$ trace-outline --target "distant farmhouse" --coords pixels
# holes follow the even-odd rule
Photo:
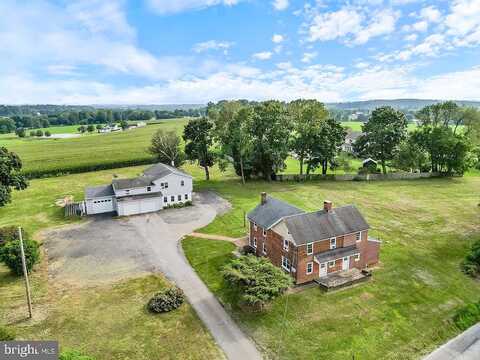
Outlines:
[[[349,152],[347,153],[352,153],[354,152],[353,147],[355,143],[358,139],[363,133],[359,131],[353,131],[349,129],[346,134],[344,142],[341,147],[342,151]]]
[[[328,285],[331,277],[336,283],[343,274],[352,274],[353,278],[363,276],[361,270],[378,263],[379,257],[380,241],[368,237],[369,225],[355,206],[351,205],[333,208],[331,201],[325,201],[323,209],[312,212],[306,212],[289,204],[262,193],[260,204],[253,210],[247,216],[250,223],[249,244],[254,250],[257,256],[264,256],[269,258],[273,264],[291,274],[297,284],[302,284],[314,281],[320,282],[325,280]],[[347,276],[345,281],[350,281],[352,277]]]
[[[191,202],[192,198],[193,180],[192,176],[174,167],[162,163],[158,163],[145,170],[142,176],[130,179],[114,179],[111,184],[103,186],[85,188],[85,200],[83,206],[83,212],[87,215],[106,213],[115,213],[120,216],[126,216],[159,211],[166,207]]]

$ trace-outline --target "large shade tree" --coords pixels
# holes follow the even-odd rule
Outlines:
[[[204,168],[205,172],[206,180],[210,179],[209,167],[214,166],[215,155],[212,150],[213,140],[213,130],[212,132],[213,124],[205,117],[198,119],[191,119],[185,127],[183,137],[186,143],[185,148],[185,153],[188,160],[198,162],[199,165]]]
[[[0,147],[0,207],[4,206],[10,202],[12,189],[21,190],[25,189],[28,184],[25,177],[21,173],[22,163],[18,155],[12,152],[10,152],[4,147]]]
[[[308,156],[312,154],[318,146],[317,142],[326,126],[326,121],[329,115],[328,111],[325,107],[324,104],[316,100],[307,100],[299,99],[289,103],[288,108],[289,114],[293,123],[293,132],[291,142],[291,148],[297,158],[298,158],[300,167],[300,175],[302,175],[304,170],[304,164],[308,157]]]
[[[398,150],[400,143],[406,138],[407,132],[407,120],[404,113],[396,110],[389,106],[381,107],[374,110],[369,120],[362,127],[363,135],[359,137],[354,146],[355,152],[364,157],[370,157],[379,161],[382,167],[382,172],[386,174],[387,162],[393,160]]]
[[[168,164],[173,166],[178,167],[182,165],[185,159],[185,155],[182,149],[181,143],[181,139],[175,131],[167,131],[160,129],[153,135],[151,142],[151,146],[149,148],[149,152],[154,155],[157,161]]]
[[[271,180],[274,175],[279,171],[285,168],[285,161],[289,154],[289,140],[292,127],[285,103],[271,100],[260,103],[254,106],[254,112],[250,130],[252,139],[251,155],[253,170],[255,174],[260,175],[267,180]]]

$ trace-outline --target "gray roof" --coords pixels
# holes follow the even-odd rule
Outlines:
[[[144,187],[152,185],[152,182],[153,178],[151,177],[146,176],[142,176],[140,177],[128,179],[115,179],[111,182],[116,190],[128,189],[135,188]]]
[[[254,222],[263,228],[267,229],[283,217],[293,215],[300,214],[304,213],[304,211],[289,204],[280,200],[268,196],[265,204],[260,204],[253,210],[247,214],[248,219]]]
[[[144,175],[147,176],[152,177],[155,181],[155,179],[159,179],[170,174],[174,173],[178,175],[190,177],[191,178],[192,176],[177,168],[162,163],[158,163],[148,168],[144,171]]]
[[[365,230],[370,227],[356,207],[352,205],[334,208],[328,212],[324,210],[293,216],[286,217],[284,220],[289,232],[297,245],[329,238],[352,233]]]
[[[103,185],[105,186],[91,187],[87,187],[85,190],[85,198],[88,199],[96,198],[101,197],[113,196],[114,195],[114,191],[113,190],[112,185]]]
[[[353,245],[347,247],[339,248],[320,253],[315,255],[315,259],[320,263],[331,261],[347,256],[353,255],[359,253],[359,249],[355,246],[357,245]]]

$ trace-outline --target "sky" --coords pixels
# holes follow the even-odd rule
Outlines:
[[[480,0],[390,0],[308,1],[286,0],[0,0],[0,104],[194,104],[225,99],[247,99],[251,100],[313,98],[326,102],[404,98],[480,100]]]

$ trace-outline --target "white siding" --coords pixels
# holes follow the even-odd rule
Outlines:
[[[154,198],[136,199],[135,198],[121,201],[118,202],[118,216],[126,216],[146,213],[160,211],[163,207],[162,199],[159,197],[152,197]]]
[[[114,197],[102,197],[100,198],[88,199],[85,201],[86,211],[87,215],[96,214],[106,213],[115,211],[115,201]]]
[[[170,174],[162,178],[155,180],[154,184],[158,187],[162,186],[159,184],[167,182],[169,187],[161,190],[163,196],[167,201],[165,205],[181,203],[192,200],[192,196],[193,184],[192,178],[186,176],[174,174]],[[185,200],[185,194],[188,197]],[[174,200],[172,202],[172,195]],[[181,185],[183,180],[183,186]]]

